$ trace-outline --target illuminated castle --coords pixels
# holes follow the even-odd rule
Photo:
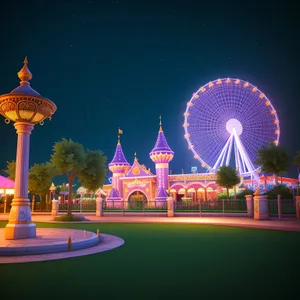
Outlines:
[[[120,140],[120,135],[119,135],[116,149],[113,159],[109,164],[109,169],[112,173],[112,182],[111,186],[105,186],[104,190],[109,192],[108,200],[127,200],[132,195],[133,197],[147,200],[166,201],[167,197],[169,196],[167,192],[169,188],[169,162],[173,159],[174,153],[170,148],[166,140],[162,127],[161,120],[160,123],[160,127],[156,143],[153,149],[149,154],[151,159],[155,164],[156,168],[156,175],[153,175],[150,170],[143,165],[140,165],[137,158],[134,158],[134,162],[132,166],[128,163],[123,152]],[[119,134],[121,133],[119,129]]]
[[[182,174],[169,175],[169,163],[174,158],[174,153],[169,146],[163,131],[161,120],[157,139],[154,148],[149,154],[150,158],[155,164],[156,174],[152,174],[150,170],[140,164],[136,156],[135,157],[132,166],[128,163],[123,152],[120,140],[121,129],[119,132],[118,141],[113,159],[108,165],[109,169],[112,173],[112,179],[111,184],[104,185],[103,190],[107,196],[105,200],[112,201],[124,200],[127,201],[133,200],[158,201],[166,201],[167,197],[171,196],[175,200],[179,200],[184,197],[193,200],[205,200],[216,199],[218,194],[223,192],[223,188],[216,185],[216,176],[214,173]],[[268,184],[272,184],[274,180],[273,176],[263,176],[260,177],[260,183],[265,186]],[[280,180],[286,184],[293,186],[297,184],[297,180],[284,177]],[[244,180],[245,185],[250,184],[250,181]]]

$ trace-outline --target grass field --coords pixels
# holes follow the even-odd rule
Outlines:
[[[96,232],[98,227],[101,232],[116,235],[124,239],[126,243],[121,247],[110,251],[92,255],[62,260],[17,264],[0,265],[1,281],[0,279],[1,299],[52,299],[202,299],[299,299],[299,288],[297,284],[300,267],[300,233],[243,228],[184,224],[96,224],[53,224],[37,223],[38,227],[61,227],[90,230]],[[6,223],[0,221],[0,227],[4,227]]]

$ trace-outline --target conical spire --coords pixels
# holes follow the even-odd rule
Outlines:
[[[32,75],[27,65],[28,65],[27,55],[26,57],[25,55],[24,64],[21,70],[17,73],[20,80],[21,80],[20,84],[30,84],[29,81],[30,80],[32,79]]]
[[[162,129],[162,125],[161,118],[160,116],[160,126],[156,143],[153,149],[150,154],[151,156],[151,154],[159,152],[160,153],[169,153],[174,154],[174,153],[169,146],[166,140],[164,133]]]
[[[30,80],[32,79],[32,75],[28,67],[28,62],[27,55],[24,60],[24,64],[20,71],[17,74],[20,80],[20,85],[9,93],[14,94],[20,94],[29,95],[40,96],[40,94],[38,92],[31,88],[29,81]]]
[[[121,132],[119,128],[118,131],[118,140],[117,145],[113,159],[110,163],[109,166],[116,165],[130,165],[127,161],[123,152],[122,147],[120,141],[120,134]]]
[[[161,117],[160,115],[160,121],[159,126],[160,124],[159,132],[163,132],[162,126],[162,122]]]

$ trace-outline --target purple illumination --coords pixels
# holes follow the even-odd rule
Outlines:
[[[112,189],[109,196],[109,200],[120,200],[121,198],[118,191],[114,188],[112,188]]]
[[[165,190],[164,188],[159,188],[157,194],[156,198],[154,199],[159,200],[167,200],[165,199],[169,196],[168,195]]]
[[[257,176],[260,167],[255,163],[257,155],[257,150],[269,142],[279,143],[280,130],[278,117],[274,108],[269,100],[260,90],[249,83],[238,79],[226,78],[228,79],[219,79],[209,83],[200,88],[192,97],[188,103],[184,116],[185,117],[183,126],[185,131],[185,137],[188,143],[188,147],[193,153],[195,158],[199,160],[202,166],[206,168],[211,172],[216,172],[220,166],[229,164],[234,150],[235,156],[235,167],[239,170],[239,174],[243,176]]]
[[[109,168],[113,174],[112,179],[112,189],[109,196],[106,200],[121,200],[120,194],[121,196],[123,191],[122,188],[122,184],[120,180],[120,176],[123,176],[126,172],[130,166],[125,157],[121,146],[120,141],[118,141],[115,153],[113,159],[108,166],[109,166]]]
[[[125,157],[120,143],[118,143],[116,149],[113,159],[110,163],[109,166],[118,165],[130,165],[127,161]]]
[[[157,140],[155,145],[153,149],[150,154],[150,157],[152,154],[159,153],[163,153],[174,154],[174,153],[170,148],[168,144],[164,135],[164,133],[161,129],[158,134]]]
[[[174,152],[170,148],[163,133],[162,126],[160,127],[156,143],[153,149],[150,153],[150,158],[155,162],[156,166],[157,188],[156,200],[161,200],[165,201],[168,196],[166,192],[168,188],[169,163],[173,158]]]

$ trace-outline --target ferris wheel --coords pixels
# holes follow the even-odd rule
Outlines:
[[[200,161],[202,167],[213,173],[217,172],[220,166],[234,164],[237,169],[240,176],[245,177],[254,175],[256,179],[261,168],[256,164],[257,150],[265,145],[269,142],[273,142],[278,146],[280,134],[279,120],[276,111],[268,98],[259,89],[248,82],[238,79],[227,78],[225,79],[220,79],[210,82],[203,86],[195,93],[187,104],[186,110],[184,114],[184,136],[188,143],[188,148],[194,153],[194,158]]]

